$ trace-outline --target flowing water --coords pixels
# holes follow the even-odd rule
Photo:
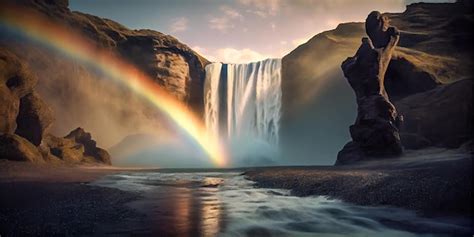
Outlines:
[[[107,176],[91,184],[140,193],[142,198],[128,204],[143,215],[114,226],[104,227],[101,234],[127,235],[184,236],[388,236],[449,236],[448,233],[469,233],[469,221],[423,218],[410,211],[394,208],[357,206],[320,196],[301,197],[291,196],[287,190],[255,188],[253,183],[237,172],[215,172],[142,171],[121,173]]]
[[[278,136],[282,93],[281,90],[281,59],[267,59],[262,61],[245,64],[230,64],[212,63],[206,67],[206,76],[204,93],[205,115],[205,120],[208,131],[214,134],[217,134],[223,138],[227,137],[230,142],[246,140],[250,139],[262,141],[274,146],[278,145]]]

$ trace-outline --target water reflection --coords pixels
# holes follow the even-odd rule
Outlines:
[[[134,209],[142,213],[143,217],[138,217],[110,226],[103,226],[103,230],[96,234],[99,236],[103,235],[178,236],[300,236],[382,236],[392,237],[405,236],[417,237],[424,236],[466,236],[470,231],[470,221],[462,219],[430,219],[418,216],[413,212],[396,208],[380,207],[363,207],[321,197],[297,197],[289,195],[287,190],[267,189],[255,189],[252,182],[235,173],[138,173],[109,176],[93,184],[142,193],[142,198],[128,204]]]
[[[201,203],[201,218],[199,218],[201,221],[200,226],[202,230],[202,236],[216,236],[219,232],[221,228],[220,227],[222,223],[221,222],[224,218],[221,217],[222,204],[217,195],[217,188],[205,188],[208,195],[202,196]]]
[[[134,201],[129,204],[132,208],[139,211],[144,214],[141,220],[137,223],[128,223],[134,228],[129,228],[124,226],[112,227],[116,228],[113,233],[141,234],[157,236],[207,236],[212,237],[223,231],[225,216],[225,209],[222,201],[218,194],[218,187],[223,179],[190,174],[189,177],[181,177],[178,179],[173,176],[165,174],[160,174],[155,177],[151,175],[145,176],[138,174],[133,175],[128,175],[123,179],[114,178],[114,182],[108,182],[105,180],[96,183],[96,185],[110,186],[129,191],[139,191],[143,197],[139,200]],[[141,229],[135,226],[143,226]]]
[[[169,224],[173,225],[175,231],[176,229],[176,234],[180,236],[190,236],[191,224],[190,216],[191,214],[191,204],[192,206],[191,199],[191,190],[184,188],[183,187],[173,200],[170,200],[173,207],[172,221]],[[161,225],[164,223],[157,222],[156,225]],[[160,216],[158,216],[157,219],[160,220]]]

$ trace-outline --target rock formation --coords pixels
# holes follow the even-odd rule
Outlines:
[[[16,120],[20,107],[20,99],[29,93],[30,93],[37,81],[36,77],[33,77],[24,67],[18,58],[12,53],[6,49],[0,48],[0,115],[2,119],[0,121],[0,133],[14,133],[17,127]]]
[[[360,45],[360,38],[366,35],[363,23],[342,23],[335,29],[319,33],[282,58],[282,64],[282,121],[280,131],[283,145],[289,146],[283,150],[290,159],[303,162],[310,156],[319,164],[329,164],[334,162],[334,157],[348,139],[347,126],[354,123],[353,116],[356,112],[351,88],[344,79],[340,65],[349,55],[353,55]],[[472,7],[466,6],[465,1],[459,1],[455,3],[419,3],[408,5],[406,11],[398,13],[383,13],[390,18],[390,24],[400,29],[400,40],[394,52],[385,76],[385,87],[391,102],[395,104],[399,112],[403,115],[405,120],[409,120],[405,112],[418,109],[407,104],[401,112],[397,102],[420,93],[427,93],[443,85],[471,77],[474,64],[472,58],[472,44],[474,33],[471,29],[473,21]],[[457,108],[459,103],[466,102],[450,99],[443,102],[443,106]],[[451,116],[449,120],[454,122],[468,116],[464,110],[456,110],[465,114]],[[445,126],[442,113],[430,118],[436,120],[436,124]],[[420,120],[419,125],[428,129],[428,120]],[[429,101],[439,101],[431,97],[427,97],[426,107]],[[443,132],[444,135],[454,136],[454,134]],[[429,106],[433,109],[438,102]],[[442,129],[438,126],[431,130]],[[436,142],[431,144],[445,145]],[[404,131],[405,125],[400,130]]]
[[[75,11],[70,11],[67,0],[30,0],[18,1],[6,0],[5,2],[29,9],[47,17],[54,22],[70,27],[72,31],[80,32],[87,39],[98,46],[122,57],[145,73],[178,99],[182,101],[198,112],[203,109],[202,100],[204,73],[204,68],[208,61],[172,36],[148,29],[133,30],[111,20]],[[17,42],[0,37],[0,42],[5,41],[6,44],[19,46],[13,48],[24,55],[25,59],[29,58],[32,50],[24,50],[24,47],[16,45]],[[55,67],[58,65],[49,65],[47,60],[43,60],[46,67]]]
[[[350,127],[352,141],[345,146],[339,153],[337,159],[336,164],[345,164],[374,157],[399,156],[402,152],[402,147],[399,134],[399,129],[400,119],[395,107],[390,101],[384,85],[385,74],[400,36],[399,31],[394,27],[388,26],[388,19],[375,11],[370,13],[366,20],[366,32],[369,38],[363,37],[361,45],[354,56],[347,59],[342,63],[342,70],[350,85],[355,92],[357,101],[358,109],[357,118],[355,124]]]
[[[25,138],[35,145],[37,146],[40,145],[44,135],[45,135],[52,124],[54,120],[52,111],[50,107],[44,102],[41,99],[35,91],[25,96],[20,99],[20,106],[19,113],[16,120],[17,126],[15,133]]]
[[[44,162],[42,156],[37,148],[32,144],[24,138],[14,134],[6,134],[0,133],[0,158],[3,159],[19,161],[40,162]]]
[[[111,164],[111,160],[109,154],[104,150],[96,146],[96,142],[92,140],[91,135],[80,128],[73,131],[64,138],[59,138],[47,133],[54,119],[51,109],[40,97],[35,90],[37,79],[17,57],[6,49],[0,47],[0,143],[0,159],[5,159],[19,161],[26,161],[38,163],[49,162],[84,163],[94,163]]]
[[[87,132],[83,129],[79,127],[72,131],[66,136],[65,135],[65,139],[69,139],[75,142],[75,143],[82,144],[84,148],[84,153],[83,151],[84,156],[89,156],[94,158],[97,160],[107,164],[111,164],[111,160],[109,155],[105,150],[100,148],[96,146],[96,141],[93,140],[91,134]]]

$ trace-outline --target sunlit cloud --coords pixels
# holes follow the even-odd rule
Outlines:
[[[243,19],[243,16],[237,10],[232,8],[228,6],[221,6],[220,9],[224,14],[224,15],[234,19],[237,18],[241,20]]]
[[[203,56],[207,59],[211,61],[218,61],[214,56],[210,54],[208,49],[198,46],[195,46],[191,47],[193,50],[202,56]]]
[[[266,18],[268,15],[265,11],[257,10],[255,10],[247,9],[245,12],[256,15],[262,18]]]
[[[223,32],[228,32],[226,31],[235,27],[235,26],[228,17],[211,17],[209,21],[209,26],[212,30],[213,29]]]
[[[253,11],[263,17],[267,15],[275,15],[279,12],[280,8],[281,2],[280,0],[239,0],[239,4],[240,3],[245,6],[252,8]]]
[[[271,55],[269,55],[263,54],[248,48],[241,49],[229,48],[220,48],[215,51],[214,59],[215,57],[219,62],[230,63],[244,63],[257,61],[262,60],[267,58],[271,58]]]
[[[297,47],[298,46],[305,43],[310,39],[308,38],[299,38],[292,40],[292,42],[293,46]]]
[[[242,21],[244,18],[238,11],[228,6],[221,6],[220,9],[222,15],[218,17],[213,16],[209,19],[208,24],[211,30],[212,29],[220,31],[224,33],[225,33],[230,29],[236,28],[235,21]]]
[[[174,20],[172,24],[170,26],[170,31],[173,33],[182,32],[187,30],[188,26],[188,19],[184,17],[182,17]]]

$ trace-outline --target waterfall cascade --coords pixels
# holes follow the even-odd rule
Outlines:
[[[206,67],[206,76],[204,92],[205,114],[205,121],[208,131],[214,134],[218,134],[222,138],[227,137],[230,142],[236,139],[256,140],[264,142],[274,146],[278,144],[278,135],[282,94],[281,89],[281,59],[267,59],[267,60],[245,64],[230,64],[212,63]]]

